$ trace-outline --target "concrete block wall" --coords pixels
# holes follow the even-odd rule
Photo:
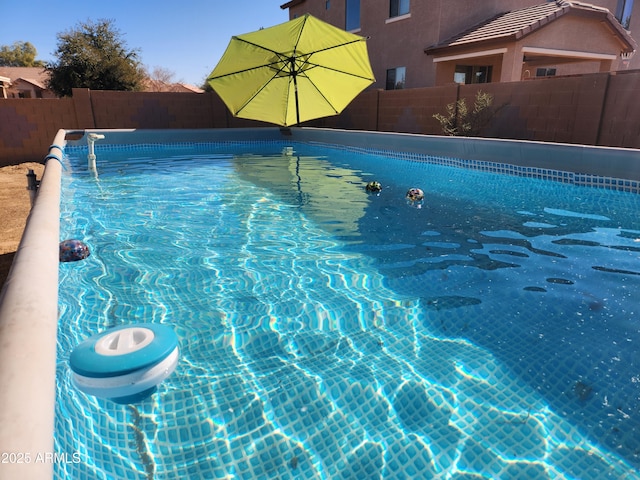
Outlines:
[[[600,73],[514,82],[437,87],[399,91],[379,91],[378,130],[425,134],[441,134],[440,125],[431,118],[434,113],[445,113],[447,104],[463,98],[469,107],[473,106],[476,94],[480,89],[493,95],[493,107],[498,111],[482,132],[482,137],[516,139],[617,147],[640,148],[640,101],[636,98],[640,90],[640,70],[625,72]]]
[[[29,161],[39,161],[48,153],[48,149],[61,125],[71,125],[70,129],[77,127],[77,118],[74,101],[70,97],[61,99],[0,99],[0,166]]]
[[[601,125],[597,142],[601,145],[626,147],[631,148],[640,148],[640,71],[610,75],[603,108]]]
[[[340,115],[336,116],[327,117],[304,123],[303,126],[308,126],[339,129],[354,129],[372,131],[378,130],[377,121],[378,109],[380,90],[368,90],[363,92],[354,99]]]
[[[432,116],[436,113],[445,113],[447,105],[463,97],[471,107],[478,89],[494,95],[493,106],[499,110],[482,132],[485,137],[640,148],[640,102],[637,98],[640,87],[640,70],[624,72],[601,73],[516,82],[475,85],[457,85],[389,91],[369,90],[358,96],[341,115],[304,123],[311,126],[359,130],[428,134],[442,134],[440,125]],[[217,94],[127,92],[74,89],[72,98],[55,99],[0,99],[0,166],[43,159],[58,129],[122,128],[171,129],[260,127],[268,124],[232,117]]]
[[[218,126],[213,112],[216,108],[213,95],[198,95],[190,93],[173,93],[169,95],[165,93],[102,91],[95,91],[90,94],[92,107],[96,125],[100,128],[139,128],[144,124],[144,128],[159,129],[204,128],[225,127],[224,119]],[[224,106],[220,104],[216,110],[223,110]]]
[[[518,82],[498,83],[478,85],[464,85],[460,87],[460,98],[464,98],[468,105],[473,105],[477,90],[481,90],[494,95],[493,106],[497,112],[495,117],[483,133],[483,136],[564,143],[596,144],[608,75],[608,73],[582,76],[551,78]]]
[[[457,85],[389,91],[380,91],[378,130],[383,131],[424,134],[441,134],[441,126],[432,116],[437,113],[445,113],[446,105],[456,101],[458,89]]]

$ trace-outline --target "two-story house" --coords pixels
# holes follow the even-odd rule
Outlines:
[[[549,1],[535,0],[319,0],[293,0],[280,6],[293,18],[308,13],[343,29],[368,37],[369,55],[377,81],[374,87],[390,89],[424,87],[457,83],[509,82],[554,75],[566,75],[640,68],[640,55],[634,56],[637,46],[629,29],[640,28],[640,9],[633,9],[633,0],[594,0],[590,3],[560,0]]]

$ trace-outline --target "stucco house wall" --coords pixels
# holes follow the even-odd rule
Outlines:
[[[353,32],[367,37],[370,59],[376,80],[372,88],[385,88],[387,70],[402,66],[406,67],[405,89],[449,84],[453,78],[451,67],[436,66],[432,56],[425,54],[424,49],[433,46],[499,14],[541,4],[543,0],[413,0],[410,6],[410,14],[392,19],[389,15],[389,1],[361,1],[360,28]],[[309,13],[341,28],[345,28],[346,0],[291,0],[280,7],[289,10],[290,19]],[[558,49],[566,48],[562,43],[570,40],[575,43],[575,35],[579,34],[578,41],[594,43],[606,35],[606,27],[602,25],[598,28],[601,32],[596,35],[585,34],[585,28],[575,27],[567,23],[568,32],[549,31],[550,25],[543,27],[545,44]],[[515,59],[506,68],[498,66],[500,62],[493,63],[493,81],[515,81],[523,78],[527,69],[531,72],[532,65],[522,69]],[[591,73],[601,71],[601,63],[597,62],[567,63],[556,66],[556,75],[568,75],[580,73]],[[640,53],[624,63],[619,59],[611,64],[611,70],[627,70],[640,68]],[[631,19],[631,34],[640,32],[640,4],[636,4]],[[592,0],[589,4],[606,8],[615,13],[618,0]],[[466,65],[486,65],[485,60],[474,59]],[[511,44],[512,54],[519,46]]]
[[[515,47],[521,51],[524,46],[532,46],[553,49],[561,45],[563,50],[596,52],[606,54],[619,50],[620,45],[615,36],[606,28],[601,28],[602,23],[597,20],[565,16],[549,24],[545,28],[535,32],[521,41],[517,42]],[[542,67],[553,67],[557,69],[556,76],[619,70],[623,70],[622,59],[618,55],[615,60],[589,61],[571,61],[563,62],[557,59],[549,59],[545,61],[524,63],[520,73],[523,79],[527,78],[526,71],[529,70],[535,76],[535,68]]]

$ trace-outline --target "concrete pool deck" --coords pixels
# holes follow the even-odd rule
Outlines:
[[[0,464],[0,478],[51,478],[53,463],[48,461],[36,462],[42,455],[53,454],[53,430],[56,358],[58,251],[59,235],[61,162],[48,161],[37,197],[10,273],[0,298],[0,381],[4,382],[0,400],[0,452],[14,453],[13,462]],[[585,177],[584,184],[600,187],[599,178],[620,179],[622,190],[629,181],[629,191],[637,192],[640,179],[640,150],[519,141],[417,135],[304,128],[294,128],[286,132],[274,127],[258,129],[208,130],[99,130],[106,138],[97,144],[98,171],[100,167],[99,146],[138,143],[151,144],[178,143],[264,141],[288,141],[327,144],[357,151],[400,152],[399,157],[420,159],[426,155],[452,159],[452,165],[491,171],[498,164],[518,167],[508,173],[565,179],[555,172],[572,172],[572,178]],[[49,153],[60,156],[66,143],[70,146],[86,146],[85,136],[75,140],[64,140],[72,131],[60,130]]]

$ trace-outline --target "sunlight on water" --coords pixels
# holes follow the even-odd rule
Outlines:
[[[640,478],[640,360],[637,355],[640,278],[640,196],[454,169],[435,165],[296,145],[293,157],[281,154],[283,143],[257,148],[202,147],[192,152],[168,148],[161,154],[104,152],[98,180],[83,172],[83,151],[71,152],[63,183],[62,238],[81,238],[93,252],[85,261],[61,265],[56,451],[82,453],[84,462],[56,465],[56,478],[480,478]],[[148,400],[130,407],[78,393],[71,384],[67,356],[82,339],[110,327],[141,322],[172,325],[180,339],[181,358],[177,369]],[[426,198],[420,210],[407,204],[404,193],[413,186],[424,190]],[[366,194],[364,187],[372,179],[383,183],[380,194]]]

